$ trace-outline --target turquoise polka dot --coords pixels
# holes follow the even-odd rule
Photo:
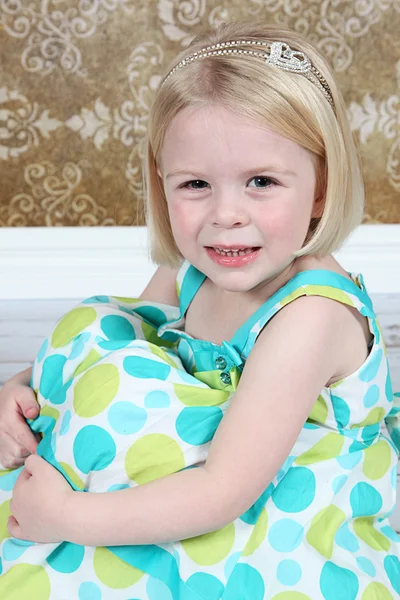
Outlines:
[[[370,408],[378,402],[380,394],[380,390],[378,385],[374,384],[373,385],[369,387],[363,399],[363,403],[366,408]]]
[[[383,354],[382,349],[380,349],[374,353],[370,354],[370,358],[365,366],[360,369],[359,376],[360,380],[364,382],[369,382],[373,380],[376,376],[378,372],[379,368],[381,364]]]
[[[390,539],[395,542],[400,542],[400,536],[393,528],[388,525],[383,526],[380,530],[384,535]]]
[[[100,320],[100,328],[109,341],[118,342],[118,344],[115,349],[126,347],[130,342],[137,338],[136,336],[134,328],[127,318],[117,315],[107,315]]]
[[[75,338],[73,342],[71,351],[68,357],[68,360],[73,360],[80,356],[84,349],[84,347],[86,343],[90,338],[91,337],[89,333],[86,332],[79,335]]]
[[[83,473],[88,474],[91,470],[99,471],[107,467],[115,459],[116,447],[115,442],[109,433],[100,427],[93,425],[89,425],[82,428],[78,433],[75,438],[73,446],[73,453],[75,462],[77,466]]]
[[[300,580],[302,576],[302,570],[298,562],[291,560],[287,559],[280,562],[277,568],[277,578],[279,582],[283,585],[290,586],[296,585]]]
[[[265,591],[265,588],[263,579],[259,572],[254,568],[247,564],[239,563],[235,568],[226,586],[224,594],[224,600],[246,600],[263,600]]]
[[[39,387],[39,393],[43,398],[56,404],[60,404],[65,401],[66,395],[60,396],[59,393],[54,393],[62,389],[63,381],[63,369],[67,359],[65,356],[56,354],[46,358],[43,364],[42,372]],[[58,401],[53,400],[56,397]]]
[[[2,574],[3,570],[2,560],[0,556],[0,575]]]
[[[210,441],[214,435],[217,428],[223,416],[222,410],[218,407],[209,406],[211,407],[188,407],[183,409],[176,420],[176,430],[181,439],[187,443],[196,446],[204,444]]]
[[[147,408],[165,408],[169,406],[171,400],[169,394],[164,391],[160,390],[154,390],[145,395],[144,404]]]
[[[12,561],[16,560],[21,557],[26,550],[35,543],[23,540],[15,539],[16,538],[6,539],[3,545],[3,555],[4,559],[8,561]]]
[[[8,473],[0,477],[0,490],[7,491],[11,491],[14,487],[16,481],[23,468],[24,467],[20,467],[20,468],[13,470],[12,470]]]
[[[47,339],[45,339],[40,348],[37,354],[36,361],[36,362],[40,363],[43,359],[47,351],[48,346],[49,344],[49,340]]]
[[[397,465],[392,469],[391,476],[391,482],[393,489],[397,490]]]
[[[61,436],[66,434],[69,431],[71,418],[71,411],[67,410],[64,415],[62,421],[59,433]]]
[[[224,585],[219,579],[212,575],[205,573],[199,572],[192,575],[187,581],[187,585],[192,589],[200,595],[198,596],[205,600],[219,600],[221,597],[224,590]]]
[[[361,459],[363,455],[362,451],[358,451],[351,453],[336,457],[336,459],[340,466],[345,469],[351,470],[355,466],[356,466]]]
[[[227,560],[226,560],[224,568],[224,574],[227,581],[230,577],[237,563],[241,556],[241,552],[236,552],[232,554],[231,554]]]
[[[152,325],[158,327],[164,324],[168,320],[166,315],[163,311],[158,308],[148,305],[146,306],[135,307],[134,312],[142,317],[146,320]]]
[[[108,492],[117,491],[122,489],[126,489],[130,487],[128,484],[112,484],[107,490]]]
[[[102,303],[108,303],[109,301],[109,296],[99,295],[97,296],[93,296],[83,300],[81,303],[82,304]]]
[[[80,566],[83,560],[85,550],[84,546],[77,545],[69,542],[62,542],[47,558],[47,563],[56,571],[62,573],[71,573],[77,570]]]
[[[351,571],[340,567],[331,562],[326,562],[322,570],[320,577],[320,586],[321,592],[325,600],[355,600],[359,589],[359,584],[358,577]]]
[[[347,426],[350,420],[350,409],[348,405],[345,400],[338,396],[332,394],[331,397],[334,413],[336,419],[339,427],[343,428]]]
[[[307,508],[314,500],[316,487],[316,481],[314,473],[309,469],[305,467],[295,467],[289,469],[286,475],[275,489],[272,497],[274,504],[281,510],[285,512],[294,513],[299,512]]]
[[[344,522],[339,528],[336,533],[335,537],[335,541],[337,545],[351,552],[355,552],[358,551],[360,546],[357,537],[350,531],[348,523]]]
[[[379,492],[373,487],[367,483],[363,482],[360,482],[354,486],[350,494],[350,502],[353,513],[353,517],[371,516],[379,512],[382,506],[382,498]]]
[[[349,476],[345,475],[337,475],[332,482],[332,489],[334,493],[335,494],[336,494],[342,489],[346,482]]]
[[[387,555],[384,560],[384,567],[387,575],[394,590],[400,595],[400,561],[398,557],[394,555]]]
[[[147,419],[147,411],[143,408],[137,406],[131,402],[125,401],[117,402],[111,406],[108,412],[108,421],[113,430],[120,434],[125,435],[136,433],[143,427]]]
[[[125,358],[123,362],[123,368],[131,376],[139,378],[155,378],[163,380],[166,380],[172,368],[166,363],[138,356],[131,356]]]
[[[174,600],[170,590],[165,583],[160,580],[155,578],[150,575],[146,585],[147,599],[150,600]]]
[[[273,549],[279,552],[290,552],[296,549],[302,542],[304,534],[304,527],[299,523],[291,519],[281,519],[271,526],[268,533],[268,539]]]
[[[101,590],[98,585],[93,582],[84,582],[79,586],[78,594],[79,600],[102,600],[102,594]]]
[[[392,403],[393,401],[393,392],[391,379],[390,374],[390,372],[388,372],[386,379],[385,387],[385,391],[386,397],[388,402]]]
[[[371,577],[375,577],[376,573],[376,569],[372,562],[370,560],[365,557],[360,556],[356,558],[356,560],[357,564],[360,569],[361,570],[365,573]]]

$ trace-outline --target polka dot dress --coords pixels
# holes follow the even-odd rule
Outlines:
[[[400,597],[400,539],[387,522],[395,503],[396,470],[400,433],[400,397],[392,393],[383,339],[361,276],[349,279],[328,271],[300,272],[268,300],[236,332],[232,339],[219,345],[193,338],[184,332],[185,312],[206,277],[186,262],[177,274],[179,308],[130,298],[99,296],[87,299],[61,319],[42,346],[34,363],[32,382],[41,407],[40,415],[30,426],[44,435],[37,452],[58,469],[76,491],[104,492],[131,487],[204,463],[214,434],[234,394],[245,362],[261,330],[282,307],[302,295],[324,296],[354,307],[367,317],[374,338],[367,360],[356,372],[327,388],[323,388],[289,456],[258,500],[240,518],[220,530],[181,542],[159,545],[94,548],[71,544],[34,544],[11,539],[6,529],[11,491],[20,470],[0,472],[0,599],[10,600],[393,600]]]

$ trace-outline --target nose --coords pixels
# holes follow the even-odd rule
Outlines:
[[[223,228],[242,227],[249,223],[249,218],[245,206],[245,199],[232,193],[226,192],[217,195],[215,194],[212,202],[211,221],[214,226]]]

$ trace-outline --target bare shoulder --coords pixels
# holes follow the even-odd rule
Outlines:
[[[174,306],[179,306],[179,301],[176,289],[176,278],[180,267],[174,268],[166,266],[159,266],[148,284],[140,296],[140,299],[154,302],[158,302]]]
[[[287,305],[276,314],[262,333],[260,337],[265,339],[265,344],[269,346],[271,341],[275,344],[277,339],[282,340],[284,345],[296,343],[304,350],[303,358],[307,356],[307,352],[322,352],[331,366],[331,371],[325,383],[326,387],[356,371],[365,361],[369,352],[368,345],[373,336],[370,332],[367,319],[361,315],[357,309],[332,299],[320,296],[301,296]]]

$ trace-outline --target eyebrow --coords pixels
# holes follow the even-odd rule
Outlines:
[[[278,165],[268,165],[270,166],[265,166],[253,168],[242,173],[243,176],[247,176],[259,174],[265,172],[273,172],[278,174],[296,177],[296,173],[292,171],[283,168]],[[166,179],[176,176],[181,175],[186,175],[192,177],[200,179],[204,177],[199,173],[195,174],[195,172],[190,170],[178,170],[170,173],[166,176]]]

